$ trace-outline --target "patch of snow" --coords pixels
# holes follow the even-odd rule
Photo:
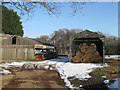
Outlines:
[[[79,85],[79,87],[82,87],[84,85]]]
[[[35,69],[35,66],[37,66],[31,63],[25,63],[24,66],[23,64],[21,68],[24,69],[28,70],[29,68],[29,70],[34,69]]]
[[[50,67],[48,66],[44,66],[44,69],[48,69]]]
[[[107,84],[109,83],[109,80],[104,80],[104,83]]]
[[[24,64],[28,62],[12,62],[10,63],[4,63],[0,64],[0,67],[5,67],[3,68],[7,69],[11,67],[17,67],[21,68],[23,64]]]
[[[53,70],[52,66],[51,68],[50,66],[50,70]]]
[[[11,72],[7,70],[2,69],[4,70],[0,71],[0,74],[10,74]]]
[[[120,57],[120,55],[105,55],[105,59],[119,59]]]
[[[102,66],[106,67],[110,66],[106,63]]]
[[[70,63],[65,63],[59,70],[60,74],[62,74],[62,78],[74,77],[79,79],[80,80],[86,80],[92,76],[89,75],[90,71],[91,73],[94,68],[97,68],[104,67],[96,64],[92,64],[88,63],[90,64],[86,63],[82,63],[76,64],[77,63],[72,63],[68,62]]]
[[[101,76],[102,78],[106,78],[106,76]]]

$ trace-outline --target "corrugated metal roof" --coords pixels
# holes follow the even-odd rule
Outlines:
[[[12,38],[14,37],[18,38],[16,40],[16,45],[33,45],[38,44],[50,46],[55,46],[48,43],[45,43],[41,41],[31,38],[23,37],[16,35],[12,35],[0,33],[0,37],[2,40],[2,45],[12,45]]]

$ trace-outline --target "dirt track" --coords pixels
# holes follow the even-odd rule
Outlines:
[[[60,77],[56,71],[44,70],[29,70],[25,71],[22,71],[14,73],[17,75],[13,76],[13,77],[8,84],[3,87],[5,88],[63,88],[67,90],[67,87],[65,86],[63,81]]]

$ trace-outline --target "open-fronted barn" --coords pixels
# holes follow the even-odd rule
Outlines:
[[[95,60],[97,58],[99,58],[101,62],[103,62],[104,56],[104,36],[101,34],[96,33],[98,32],[93,32],[88,30],[84,30],[86,31],[83,31],[77,34],[72,38],[70,40],[70,61],[72,57],[74,57],[73,60],[75,62],[91,62],[86,60],[89,60],[94,61],[92,60],[94,56]],[[78,58],[80,59],[77,59]]]
[[[6,60],[11,59],[35,59],[36,51],[39,50],[43,50],[52,51],[50,50],[54,51],[56,50],[55,46],[47,43],[45,43],[35,39],[23,37],[15,35],[3,34],[1,32],[0,37],[0,38],[2,42],[1,49],[2,47],[2,59],[8,59]]]

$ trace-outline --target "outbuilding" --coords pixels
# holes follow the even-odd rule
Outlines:
[[[39,48],[44,49],[51,50],[51,49],[55,51],[56,50],[55,46],[48,43],[45,43],[35,39],[24,37],[19,36],[15,35],[12,35],[0,33],[0,41],[2,41],[2,44],[0,46],[2,50],[2,60],[7,59],[5,60],[12,59],[12,60],[16,59],[29,60],[27,59],[31,60],[35,59],[35,51]]]
[[[101,56],[103,61],[100,62],[104,62],[104,53],[105,55],[104,46],[104,38],[105,36],[101,34],[96,33],[98,32],[93,32],[88,30],[84,30],[86,31],[83,31],[77,34],[73,37],[70,39],[70,49],[69,47],[70,53],[70,60],[71,62],[71,58],[75,56],[77,51],[79,51],[79,49],[81,46],[82,45],[84,44],[82,43],[86,43],[88,45],[94,44],[96,46],[96,50],[98,51],[100,56]]]

